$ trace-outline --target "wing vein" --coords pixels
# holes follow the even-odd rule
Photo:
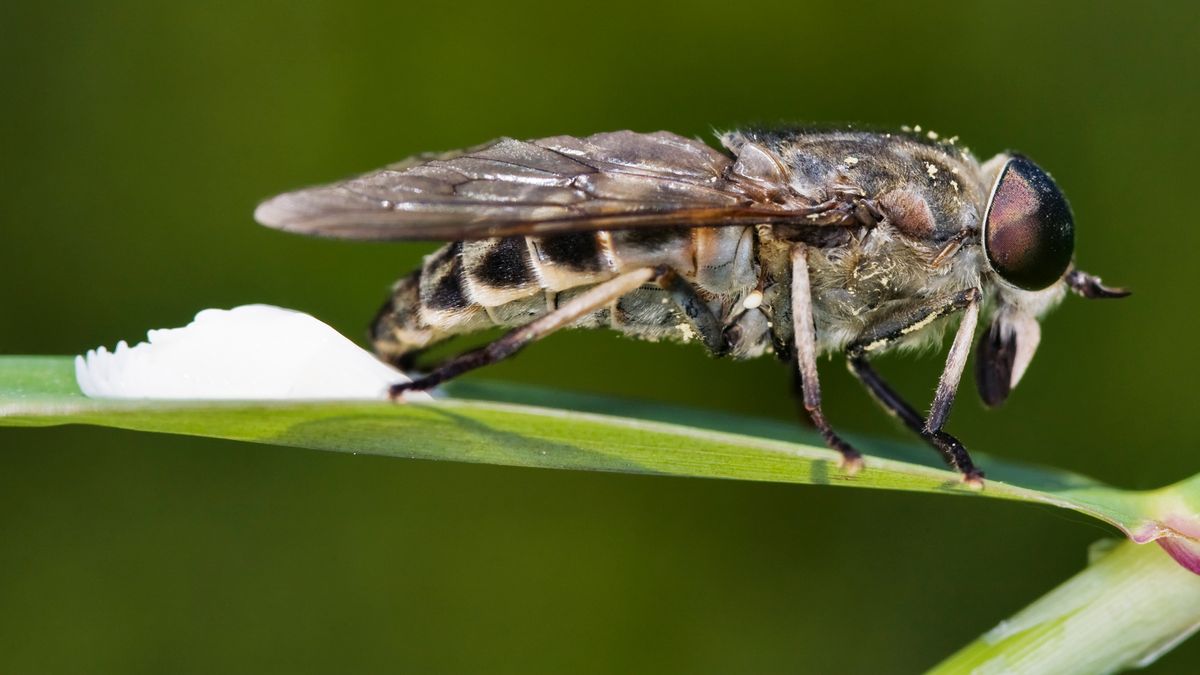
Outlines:
[[[403,240],[426,239],[460,240],[515,235],[655,227],[710,227],[798,219],[805,212],[760,199],[764,186],[745,184],[730,168],[734,159],[698,141],[663,132],[649,133],[617,132],[580,138],[561,136],[526,142],[503,139],[462,152],[412,158],[348,180],[279,195],[260,204],[255,215],[263,225],[304,234],[355,239]]]

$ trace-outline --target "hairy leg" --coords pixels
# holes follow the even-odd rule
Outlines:
[[[794,326],[795,359],[801,382],[803,404],[812,421],[830,447],[841,453],[843,469],[850,473],[855,473],[862,468],[862,458],[860,453],[834,432],[823,413],[818,373],[816,363],[816,338],[807,260],[807,246],[798,243],[791,248],[792,270],[792,310]]]
[[[513,330],[488,345],[445,360],[428,374],[411,382],[394,385],[389,392],[393,399],[410,390],[426,390],[469,371],[498,362],[513,355],[529,344],[540,339],[609,304],[647,283],[657,283],[668,292],[668,296],[676,304],[708,348],[718,356],[727,350],[719,319],[705,305],[693,286],[671,269],[666,267],[652,268],[646,267],[623,273],[584,292],[530,323]]]
[[[945,299],[918,306],[896,317],[894,321],[883,324],[858,339],[846,349],[849,368],[882,406],[939,451],[949,465],[960,472],[967,483],[977,487],[982,484],[983,473],[977,469],[962,443],[942,429],[948,417],[968,354],[977,319],[981,293],[976,289],[968,289]],[[965,312],[946,362],[928,419],[922,416],[883,380],[869,363],[867,356],[870,351],[880,348],[926,326],[929,322],[957,311]]]

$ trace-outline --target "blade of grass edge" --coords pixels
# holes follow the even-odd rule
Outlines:
[[[1045,504],[1075,510],[1114,525],[1139,544],[1157,540],[1182,564],[1200,574],[1200,511],[1200,476],[1156,491],[1125,491],[1066,471],[980,457],[990,477],[980,494],[963,486],[956,474],[932,464],[929,450],[855,438],[867,454],[867,470],[853,477],[838,470],[837,455],[794,425],[670,406],[493,384],[455,387],[456,397],[429,404],[396,406],[382,402],[190,402],[97,400],[84,397],[76,385],[70,357],[0,357],[0,426],[98,425],[131,430],[192,435],[323,450],[532,467],[625,472],[888,489],[979,496]]]

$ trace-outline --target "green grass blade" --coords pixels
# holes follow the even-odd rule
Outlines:
[[[0,359],[0,425],[21,426],[88,424],[142,431],[193,435],[322,450],[533,467],[609,471],[887,489],[979,496],[1048,504],[1085,513],[1114,525],[1140,543],[1166,537],[1190,550],[1200,539],[1200,478],[1157,491],[1125,491],[1070,472],[985,458],[989,478],[980,494],[963,486],[956,474],[938,466],[927,448],[905,447],[859,438],[854,439],[868,454],[867,470],[849,477],[837,467],[837,455],[793,424],[745,418],[675,407],[501,385],[462,385],[452,390],[455,397],[428,404],[322,402],[308,403],[119,401],[88,399],[79,392],[68,357],[4,357]]]
[[[315,402],[310,403],[119,401],[88,399],[77,390],[72,361],[65,357],[0,357],[0,426],[99,425],[132,430],[202,436],[295,447],[402,457],[538,467],[863,487],[988,497],[1046,504],[1078,511],[1117,526],[1136,543],[1156,541],[1182,566],[1200,575],[1200,476],[1154,491],[1128,491],[1060,470],[981,457],[990,475],[982,493],[965,488],[956,474],[934,464],[929,450],[854,438],[867,455],[867,470],[850,477],[838,470],[838,456],[796,425],[663,405],[494,384],[465,384],[452,388],[453,397],[426,404]],[[1194,631],[1200,620],[1200,578],[1179,568],[1158,550],[1126,544],[940,665],[936,672],[973,672],[1032,667],[1031,672],[1050,672],[1041,666],[1061,661],[1062,672],[1106,673],[1149,662]]]
[[[1110,673],[1147,666],[1200,628],[1200,577],[1188,573],[1155,550],[1125,542],[1109,547],[1110,542],[1100,542],[1107,550],[1096,556],[1087,568],[996,627],[930,671],[937,675],[968,673],[1053,673],[1058,675]]]

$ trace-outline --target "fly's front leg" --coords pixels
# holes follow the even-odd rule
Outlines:
[[[970,289],[960,295],[966,303],[963,316],[950,349],[935,395],[925,427],[925,432],[931,434],[940,432],[948,418],[955,398],[970,350],[978,319],[980,301],[983,294],[977,289]]]
[[[846,350],[849,367],[879,403],[940,452],[947,463],[962,474],[965,482],[974,487],[982,486],[983,473],[977,469],[962,443],[942,429],[949,415],[967,358],[978,318],[979,306],[982,295],[978,289],[974,288],[957,293],[949,298],[919,306],[874,328],[856,340]],[[883,380],[868,362],[867,353],[892,343],[923,328],[935,320],[958,311],[964,314],[948,356],[928,418],[923,417]]]
[[[667,272],[667,268],[652,268],[646,267],[623,273],[576,296],[556,309],[524,326],[516,328],[497,340],[481,348],[451,358],[426,375],[413,381],[394,385],[388,390],[392,399],[396,400],[406,391],[425,391],[466,372],[497,362],[515,354],[528,344],[542,338],[590,313],[599,309]]]
[[[881,378],[864,356],[850,357],[848,362],[852,371],[867,388],[874,398],[889,412],[897,417],[909,428],[920,435],[942,455],[947,464],[962,474],[964,482],[975,488],[982,487],[983,472],[976,468],[963,444],[955,437],[945,431],[927,432],[925,419]]]
[[[858,473],[863,464],[861,454],[835,433],[824,416],[821,404],[821,395],[816,360],[816,339],[807,258],[807,246],[798,243],[791,248],[792,275],[792,311],[794,326],[795,359],[800,377],[804,407],[829,446],[842,454],[842,468],[850,474]]]

